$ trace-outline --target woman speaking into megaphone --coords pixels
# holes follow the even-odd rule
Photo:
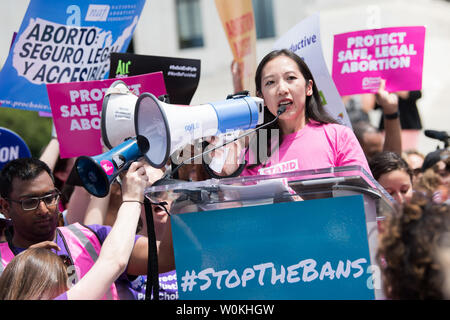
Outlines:
[[[370,170],[362,149],[351,129],[346,126],[339,124],[325,111],[315,82],[311,72],[305,62],[293,52],[285,49],[272,51],[263,58],[258,66],[255,77],[256,95],[264,100],[266,108],[264,118],[264,130],[259,130],[256,135],[257,142],[244,145],[239,142],[231,143],[210,153],[213,158],[227,157],[221,172],[213,172],[219,176],[229,176],[244,166],[240,176],[273,174],[292,171],[355,165],[361,166],[370,174]],[[208,141],[214,145],[220,145],[217,138],[212,138]]]

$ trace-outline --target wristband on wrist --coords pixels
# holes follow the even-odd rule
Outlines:
[[[384,114],[384,118],[390,120],[399,118],[399,113],[397,110],[396,112],[389,114]]]

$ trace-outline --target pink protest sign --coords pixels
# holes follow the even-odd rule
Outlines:
[[[61,158],[77,157],[83,155],[90,156],[97,155],[102,153],[101,139],[101,112],[104,95],[106,91],[116,79],[109,79],[105,80],[100,80],[80,82],[47,84],[47,90],[53,117],[53,121],[60,146],[60,154]],[[158,96],[166,94],[163,72],[156,72],[147,74],[123,78],[119,79],[125,82],[131,91],[138,96],[144,92],[148,92]]]
[[[354,94],[376,92],[379,86],[380,79],[386,79],[386,90],[390,92],[405,90],[409,91],[422,89],[422,75],[424,51],[425,27],[421,26],[399,27],[365,30],[340,34],[334,36],[332,77],[341,96]]]

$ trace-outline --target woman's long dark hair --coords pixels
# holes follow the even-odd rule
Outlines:
[[[412,183],[413,175],[412,171],[409,167],[407,163],[401,156],[393,152],[386,151],[379,153],[372,157],[369,162],[369,166],[371,171],[374,178],[378,181],[381,175],[394,171],[398,170],[406,172],[409,176]]]
[[[309,68],[303,60],[298,55],[287,49],[273,50],[265,56],[258,65],[255,76],[256,94],[257,96],[262,97],[261,84],[262,71],[266,64],[275,58],[283,55],[289,57],[297,63],[299,69],[306,81],[312,80],[312,84],[313,94],[310,96],[306,96],[305,107],[305,118],[306,122],[313,120],[320,124],[335,123],[339,123],[327,113],[323,107],[321,98],[314,79]],[[256,139],[257,153],[255,154],[256,160],[256,164],[249,165],[248,168],[253,168],[266,162],[278,148],[282,140],[281,133],[278,137],[278,141],[274,141],[276,145],[272,146],[272,141],[271,130],[276,129],[281,130],[278,121],[277,121],[265,128],[267,135],[266,142],[267,152],[260,154],[259,150],[260,142],[259,140],[262,139],[261,133],[257,131]],[[275,119],[275,117],[266,107],[264,111],[264,121],[263,125]]]

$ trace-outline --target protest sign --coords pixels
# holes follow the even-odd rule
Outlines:
[[[110,78],[122,78],[128,76],[132,76],[147,73],[162,71],[164,76],[165,83],[170,102],[172,104],[190,105],[189,104],[198,86],[200,75],[200,71],[201,61],[197,59],[192,59],[169,57],[159,56],[139,55],[128,53],[112,53],[110,60]]]
[[[372,275],[370,267],[371,263],[363,199],[362,195],[271,204],[201,212],[184,213],[171,216],[172,229],[179,296],[182,299],[317,299],[375,299],[375,290],[370,284]]]
[[[300,56],[306,62],[312,73],[319,91],[322,98],[322,102],[326,111],[339,122],[351,127],[350,120],[345,109],[345,107],[327,68],[322,49],[320,34],[320,19],[319,14],[314,14],[297,24],[279,39],[275,42],[274,49],[281,49],[286,48]]]
[[[116,79],[108,79],[83,82],[79,82],[56,84],[47,84],[47,89],[53,116],[53,121],[60,146],[60,154],[61,158],[77,157],[83,155],[90,156],[97,155],[102,153],[101,137],[101,113],[104,94],[106,91]],[[146,91],[153,94],[157,97],[166,93],[162,72],[148,74],[124,78],[122,79],[134,94],[139,95]]]
[[[340,94],[345,95],[376,92],[379,86],[380,79],[386,79],[386,90],[390,92],[405,90],[410,91],[421,90],[422,84],[422,75],[424,51],[425,27],[421,26],[397,27],[365,30],[334,35],[333,61],[332,76]]]
[[[231,49],[233,54],[234,60],[239,63],[241,71],[242,88],[249,91],[251,95],[255,94],[254,76],[256,69],[256,28],[254,19],[252,1],[250,0],[215,0],[216,6]]]
[[[23,139],[19,135],[12,131],[8,129],[0,127],[0,171],[4,165],[8,162],[15,159],[22,158],[31,157],[31,153],[27,145]]]
[[[67,0],[54,1],[50,0],[31,0],[26,13],[3,68],[0,73],[0,102],[3,107],[8,107],[36,111],[50,111],[50,107],[45,84],[50,83],[62,83],[104,79],[108,77],[109,67],[109,56],[111,52],[124,52],[128,46],[146,0],[97,0],[94,5],[88,0],[77,1],[76,4]]]

